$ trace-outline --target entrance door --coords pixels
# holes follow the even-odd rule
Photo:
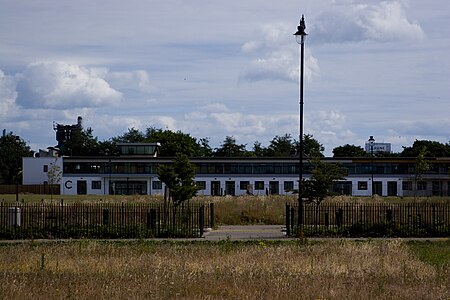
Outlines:
[[[235,182],[233,181],[226,181],[225,186],[226,184],[225,189],[225,194],[228,195],[235,196]]]
[[[77,194],[80,195],[86,195],[87,193],[87,181],[85,180],[78,180],[77,183]]]
[[[373,194],[376,194],[380,196],[384,195],[382,193],[382,182],[380,181],[374,181],[373,184]]]
[[[397,182],[395,181],[389,181],[388,184],[388,196],[397,196]]]
[[[270,181],[269,184],[269,194],[272,195],[278,195],[279,193],[279,182],[277,181]]]
[[[211,181],[211,196],[221,196],[221,194],[220,181]]]

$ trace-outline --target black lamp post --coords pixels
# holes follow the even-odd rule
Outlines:
[[[305,31],[306,27],[304,19],[304,15],[302,15],[299,26],[297,27],[297,31],[298,32],[294,33],[296,40],[300,47],[299,48],[300,53],[299,54],[299,95],[300,103],[299,101],[300,109],[299,118],[300,123],[299,142],[299,182],[298,189],[299,195],[298,199],[299,205],[299,216],[298,221],[299,225],[303,225],[304,222],[303,217],[303,197],[302,193],[303,167],[303,154],[304,150],[303,139],[303,103],[304,105],[303,96],[304,58],[304,44],[307,34]]]
[[[373,162],[373,148],[375,140],[372,135],[371,137],[370,135],[369,141],[371,156],[371,191],[372,197],[374,194],[374,179]]]
[[[17,156],[17,160],[16,179],[16,202],[20,201],[19,200],[19,184],[20,166],[20,162],[21,158],[20,153],[20,138],[19,136],[15,136],[16,148]]]

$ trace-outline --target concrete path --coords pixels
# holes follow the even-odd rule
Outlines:
[[[286,227],[282,225],[253,225],[249,226],[221,226],[217,229],[206,233],[205,232],[204,239],[208,241],[215,241],[228,239],[233,240],[243,240],[274,239],[286,239],[285,231],[284,233],[283,230]]]

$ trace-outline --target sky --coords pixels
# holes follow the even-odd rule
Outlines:
[[[298,141],[299,133],[299,47],[293,35],[303,13],[306,22],[304,101],[304,133],[313,135],[325,148],[325,156],[331,156],[333,148],[347,144],[362,146],[372,135],[377,142],[391,143],[393,152],[400,152],[404,146],[411,146],[414,141],[423,139],[449,143],[450,136],[450,2],[446,0],[399,0],[395,1],[351,0],[287,0],[278,2],[266,0],[215,1],[211,0],[76,0],[0,0],[0,129],[20,136],[35,150],[57,145],[52,124],[75,124],[78,116],[83,116],[83,127],[91,127],[100,141],[124,134],[130,128],[142,130],[152,127],[188,133],[197,138],[209,138],[211,148],[220,147],[226,136],[231,136],[251,150],[256,140],[266,147],[274,137],[289,134]]]

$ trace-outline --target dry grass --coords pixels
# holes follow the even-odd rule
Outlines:
[[[328,242],[316,244],[276,243],[259,242],[251,244],[226,241],[213,244],[205,243],[156,243],[152,242],[118,243],[104,243],[92,241],[84,241],[65,244],[40,244],[4,245],[0,247],[0,279],[2,283],[0,299],[52,299],[56,298],[99,299],[111,298],[116,299],[172,298],[197,299],[357,299],[448,299],[450,295],[450,273],[449,266],[438,268],[420,261],[411,253],[406,245],[399,241],[367,242]]]

